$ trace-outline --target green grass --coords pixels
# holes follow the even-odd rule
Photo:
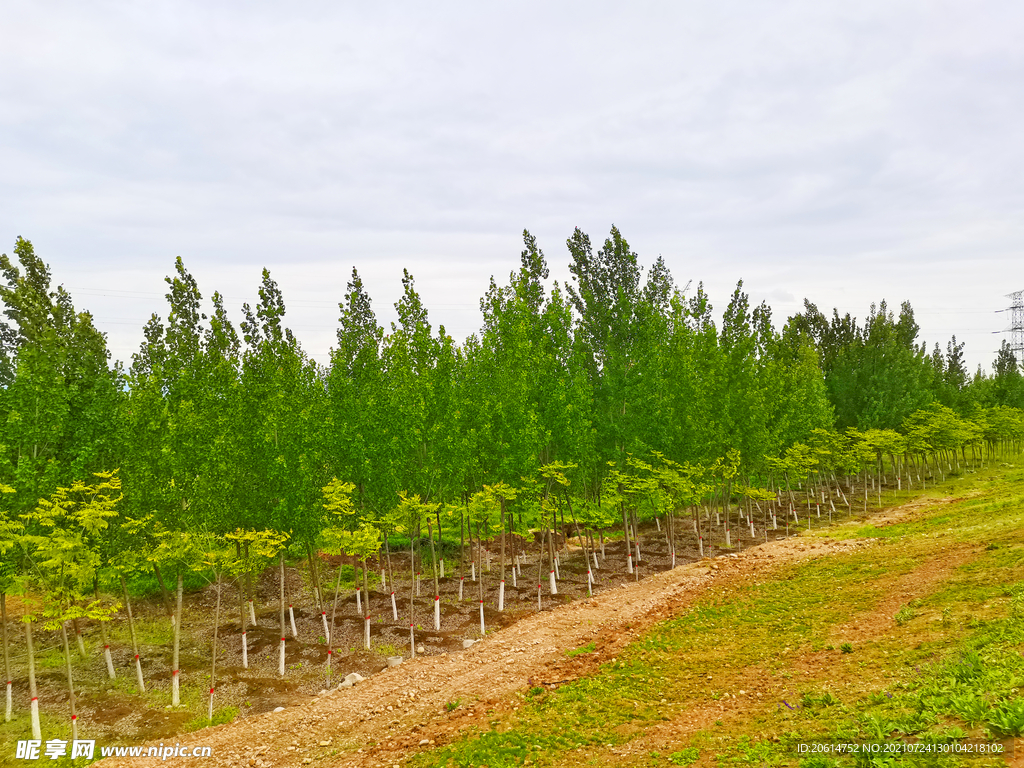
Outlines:
[[[205,714],[195,717],[187,723],[184,729],[186,731],[195,731],[213,725],[218,725],[232,722],[237,716],[239,712],[238,707],[228,706],[214,710],[212,722]]]
[[[723,765],[913,765],[911,758],[856,763],[852,758],[799,761],[797,743],[816,740],[891,740],[909,738],[939,742],[967,736],[997,738],[1024,730],[1024,706],[1018,694],[1024,687],[1024,565],[1019,523],[1024,502],[1020,470],[1009,468],[950,481],[927,493],[937,498],[954,494],[961,501],[937,503],[914,520],[880,528],[854,521],[831,535],[878,539],[877,543],[854,552],[780,569],[770,584],[714,590],[677,617],[656,626],[594,674],[551,691],[536,689],[518,694],[514,711],[444,747],[419,754],[414,766],[490,766],[603,764],[607,751],[641,738],[656,724],[736,695],[754,676],[794,693],[769,701],[749,701],[737,723],[714,724],[649,751],[639,750],[630,757],[634,765],[688,765],[705,757]],[[834,648],[828,640],[837,627],[877,609],[896,579],[941,554],[945,547],[968,545],[977,553],[928,594],[900,608],[890,629],[865,641]],[[813,654],[824,655],[826,673],[806,677],[794,663]],[[969,762],[973,767],[1002,763],[978,758]],[[565,651],[568,656],[589,652],[586,646]]]
[[[591,642],[578,648],[572,649],[565,651],[566,656],[572,658],[581,655],[592,653],[596,650],[596,646],[594,642]]]

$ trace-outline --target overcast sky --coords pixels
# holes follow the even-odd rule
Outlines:
[[[971,367],[990,365],[1008,322],[1006,293],[1024,288],[1024,6],[1017,2],[728,2],[383,2],[58,2],[5,0],[0,28],[0,251],[11,253],[16,236],[25,236],[108,338],[113,357],[129,361],[150,312],[166,313],[164,277],[179,254],[207,297],[218,289],[236,312],[245,299],[253,303],[264,265],[283,288],[289,323],[309,353],[326,363],[347,278],[358,267],[385,327],[393,319],[403,266],[412,272],[432,320],[460,340],[479,327],[478,301],[493,274],[502,282],[518,263],[523,228],[536,234],[557,279],[568,278],[566,239],[577,225],[599,245],[615,223],[645,264],[663,254],[678,285],[703,281],[719,315],[739,278],[754,301],[768,300],[779,322],[800,309],[804,298],[862,319],[872,302],[911,300],[928,347],[957,334]]]

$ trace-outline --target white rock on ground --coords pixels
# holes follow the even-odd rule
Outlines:
[[[353,672],[346,676],[344,680],[339,684],[338,688],[345,688],[354,686],[356,684],[365,680],[365,678],[358,673]]]

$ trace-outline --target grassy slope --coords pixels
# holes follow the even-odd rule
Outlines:
[[[800,757],[797,743],[818,740],[952,740],[1020,734],[1024,724],[1024,701],[1017,693],[1024,684],[1024,514],[1024,470],[1005,466],[950,481],[924,495],[920,507],[904,522],[878,528],[855,521],[811,536],[870,540],[854,552],[782,567],[761,583],[741,582],[715,591],[677,617],[658,626],[594,675],[550,691],[538,688],[520,694],[521,701],[511,714],[493,718],[486,729],[415,757],[415,766],[634,765],[1004,765],[1003,759]]]

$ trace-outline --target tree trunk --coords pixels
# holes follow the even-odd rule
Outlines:
[[[410,658],[416,658],[415,641],[414,612],[415,587],[416,585],[415,570],[415,550],[413,540],[410,541],[410,555],[411,577],[409,597],[409,620],[410,642]]]
[[[208,720],[212,725],[214,706],[214,697],[216,681],[216,669],[218,646],[219,619],[221,603],[221,578],[219,573],[216,573],[217,590],[212,647],[211,675],[210,682],[208,710]]]
[[[319,575],[315,560],[313,549],[308,540],[305,544],[307,552],[307,560],[310,571],[310,575],[311,587],[313,591],[315,608],[323,612]]]
[[[100,621],[99,623],[104,651],[104,657],[108,678],[112,680],[116,678],[116,674],[113,665],[109,643],[106,630],[106,622]]]
[[[587,587],[588,595],[592,596],[592,590],[593,576],[591,568],[591,564],[585,538],[582,533],[572,508],[567,491],[564,495],[567,508],[569,509],[572,521],[583,552],[584,560],[587,570]]]
[[[284,553],[283,548],[279,555],[280,595],[279,617],[280,631],[279,658],[278,671],[280,676],[285,676],[285,652],[286,636],[285,613],[285,578]]]
[[[505,573],[505,539],[506,535],[505,528],[506,513],[505,504],[505,500],[503,497],[499,499],[500,508],[501,524],[499,527],[501,537],[500,552],[500,580],[499,587],[498,608],[499,612],[504,611]]]
[[[543,535],[539,543],[537,582],[537,589],[538,611],[542,610],[542,600],[541,596],[542,586],[541,580],[544,557],[544,548],[545,546],[544,537]],[[543,534],[546,535],[546,530]]]
[[[393,620],[397,622],[399,618],[397,608],[396,592],[394,578],[389,542],[387,534],[385,532],[384,539],[387,561],[388,577],[390,588],[391,601],[393,612]]]
[[[464,564],[465,542],[465,518],[464,514],[460,512],[460,573],[459,600],[462,601],[463,597],[463,592],[465,573]]]
[[[254,608],[251,570],[246,569],[246,589],[249,613],[249,620],[252,625],[256,627],[257,623]],[[249,545],[247,541],[244,545],[244,551],[247,565],[248,559]]]
[[[336,580],[335,590],[328,636],[328,646],[327,669],[328,675],[330,675],[333,652],[333,641],[336,636],[334,632],[335,626],[338,599],[340,591],[340,585],[343,567],[339,564]]]
[[[120,581],[125,602],[126,613],[128,617],[130,637],[136,670],[137,681],[140,693],[145,693],[145,687],[143,678],[133,615],[127,587],[123,575],[119,575]]]
[[[72,674],[72,668],[69,643],[66,628],[66,622],[61,621],[61,628],[66,668],[66,672],[69,694],[69,703],[71,715],[71,726],[72,740],[78,740],[76,702]]]
[[[309,563],[314,593],[316,607],[320,612],[322,625],[326,636],[329,632],[327,624],[326,607],[323,600],[322,589],[320,581],[320,575],[313,549],[311,544],[307,541],[306,545],[307,551],[307,558]]]
[[[4,670],[6,685],[6,693],[5,722],[10,722],[12,718],[12,679],[10,666],[9,651],[8,624],[6,606],[6,592],[0,592],[0,620],[2,620],[2,632],[3,652]]]
[[[440,631],[440,604],[438,576],[438,566],[434,541],[433,537],[431,521],[428,519],[427,523],[428,527],[428,537],[430,541],[433,572],[434,594],[434,623],[435,631]]]
[[[238,590],[238,605],[240,613],[241,640],[242,662],[243,668],[248,669],[247,638],[247,632],[246,601],[242,582],[240,577],[236,582]]]
[[[438,530],[438,543],[441,544],[442,540],[442,527],[440,513],[440,507],[435,512]],[[444,553],[442,547],[441,555],[439,562],[439,570],[440,578],[445,578],[445,572]]]
[[[30,706],[31,727],[33,739],[37,740],[41,740],[41,732],[38,701],[38,692],[35,671],[35,662],[32,632],[32,622],[30,618],[26,623],[26,638],[28,662],[28,671],[30,694],[31,699]]]
[[[634,572],[633,563],[631,542],[630,541],[629,528],[626,511],[624,505],[621,507],[623,525],[625,546],[627,554],[627,571],[630,575]]]
[[[549,528],[547,537],[548,545],[548,553],[550,566],[549,579],[549,590],[552,595],[558,594],[556,578],[554,544],[553,539],[554,531]]]
[[[364,641],[365,649],[369,650],[371,646],[370,643],[370,593],[368,585],[368,573],[367,562],[363,561],[363,582],[365,594],[364,597]]]
[[[87,654],[84,643],[78,618],[74,618],[72,622],[76,638],[76,642],[79,654],[82,659],[86,658]]]
[[[172,683],[172,707],[180,706],[180,669],[179,665],[180,655],[181,620],[182,610],[183,576],[180,571],[177,576],[176,593],[176,605],[173,624]]]
[[[484,574],[483,565],[484,550],[481,536],[479,520],[477,523],[476,530],[478,545],[478,560],[480,560],[480,576],[478,584],[480,630],[482,636],[486,631],[484,619],[484,582],[485,578]]]
[[[166,615],[172,624],[174,623],[174,614],[170,598],[170,594],[162,577],[162,574],[158,565],[154,563],[153,570],[157,578],[160,588],[162,601],[164,605]]]

